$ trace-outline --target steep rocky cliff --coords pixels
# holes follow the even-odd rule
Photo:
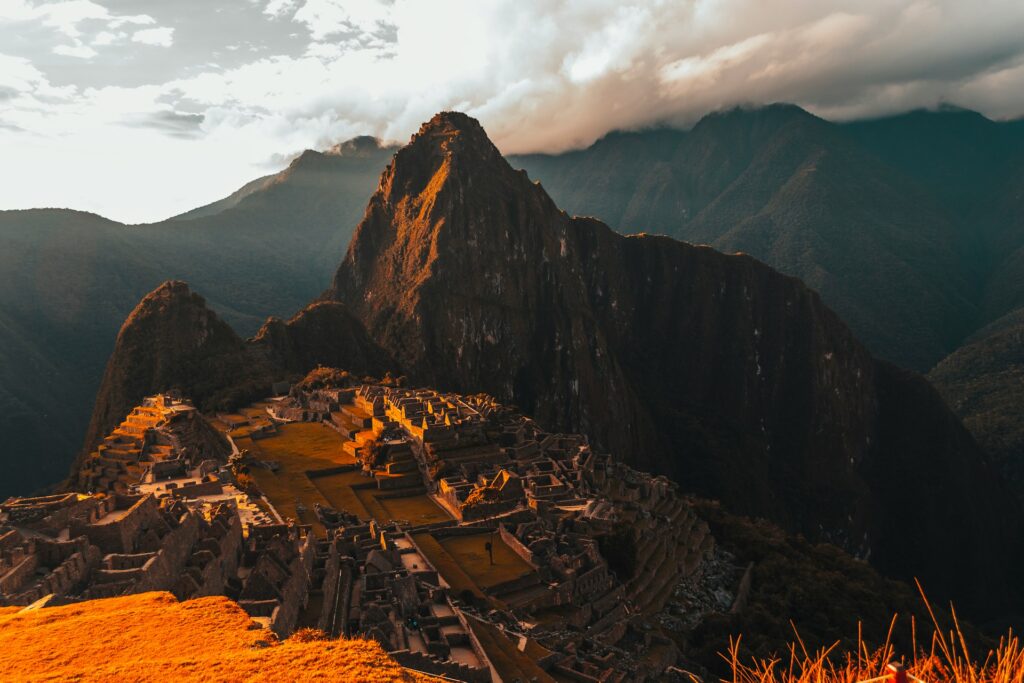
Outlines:
[[[598,217],[622,232],[655,231],[694,243],[705,243],[728,253],[743,251],[806,283],[823,297],[875,355],[923,372],[952,350],[975,324],[977,283],[973,260],[979,242],[976,225],[961,225],[942,200],[955,194],[946,180],[937,188],[899,162],[910,157],[922,167],[938,157],[956,169],[961,158],[947,141],[966,131],[957,125],[948,137],[929,136],[927,116],[909,125],[904,140],[916,137],[923,142],[910,151],[896,143],[901,134],[877,130],[863,140],[842,124],[825,121],[791,104],[760,106],[709,113],[689,131],[660,130],[610,134],[586,149],[559,155],[525,155],[509,160],[543,182],[560,207]],[[968,162],[956,177],[981,177],[980,154],[962,159]],[[876,153],[880,149],[901,149],[890,164]]]
[[[340,367],[381,377],[385,372],[397,370],[397,366],[389,354],[371,340],[361,323],[342,303],[324,301],[311,304],[286,322],[276,318],[269,318],[252,341],[252,349],[263,352],[271,365],[296,373],[304,373],[318,365]]]
[[[898,577],[922,576],[935,594],[955,595],[966,607],[984,611],[1010,595],[1009,573],[1019,540],[1019,510],[960,424],[923,380],[880,367],[812,290],[749,257],[729,256],[661,237],[619,235],[597,220],[568,217],[525,173],[511,169],[476,121],[458,113],[442,113],[423,126],[387,167],[327,296],[345,303],[414,381],[460,391],[485,391],[517,404],[547,426],[583,432],[637,466],[671,474],[687,488],[719,499],[736,511],[765,516],[812,537],[828,539],[866,555]],[[942,528],[906,510],[917,501],[929,501],[927,509],[983,497],[987,500],[944,515]],[[905,534],[921,534],[912,554],[900,548]],[[976,540],[985,537],[968,557],[957,546]],[[992,579],[983,583],[967,579],[972,569]]]

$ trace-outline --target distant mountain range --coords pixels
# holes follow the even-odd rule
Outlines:
[[[748,256],[728,255],[663,237],[619,235],[594,218],[574,218],[560,210],[544,190],[507,163],[474,119],[450,111],[433,117],[394,157],[384,172],[327,293],[288,322],[272,320],[245,343],[182,283],[167,283],[144,298],[122,327],[96,402],[89,440],[93,441],[144,395],[179,388],[208,409],[248,401],[273,380],[325,364],[368,373],[403,373],[411,384],[465,392],[484,391],[528,411],[550,429],[583,433],[625,462],[671,476],[686,490],[721,501],[725,509],[767,518],[815,541],[829,541],[859,555],[893,578],[921,577],[934,596],[952,599],[977,618],[1006,616],[1022,604],[1015,573],[1022,551],[1020,505],[964,427],[923,377],[874,359],[812,289]]]
[[[819,292],[876,354],[905,367],[925,372],[960,345],[970,333],[1024,303],[1024,252],[1019,251],[1024,242],[1024,124],[993,122],[974,112],[952,109],[912,112],[901,116],[847,124],[830,123],[788,104],[754,109],[736,109],[706,116],[690,131],[661,130],[610,134],[585,150],[555,156],[535,155],[511,157],[512,164],[525,168],[567,212],[598,217],[622,232],[656,232],[730,252],[742,251],[802,280]]]
[[[1024,306],[1024,124],[994,122],[964,110],[921,111],[870,121],[834,125],[788,104],[710,114],[689,131],[665,129],[611,134],[584,150],[564,154],[510,156],[511,165],[526,169],[568,213],[595,216],[622,232],[662,233],[729,252],[742,250],[811,285],[878,357],[925,372],[986,326]],[[227,198],[155,225],[125,226],[85,213],[49,209],[0,213],[0,402],[0,433],[9,434],[14,476],[0,483],[0,495],[42,487],[62,476],[85,430],[91,403],[120,322],[142,296],[166,279],[183,278],[206,296],[210,306],[243,336],[254,333],[267,315],[288,316],[324,289],[394,149],[360,137],[324,153],[305,151],[283,172],[251,182]],[[971,402],[951,401],[986,446],[1001,444],[1001,460],[1024,462],[1021,439],[987,438],[988,420],[970,420]],[[1009,408],[1005,423],[1024,433],[1024,423]],[[931,376],[951,399],[939,373]],[[998,381],[988,372],[979,382]]]

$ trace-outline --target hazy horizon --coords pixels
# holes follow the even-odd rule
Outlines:
[[[459,109],[479,118],[503,153],[556,152],[585,146],[611,131],[656,126],[688,127],[706,113],[739,105],[791,102],[832,121],[868,118],[951,103],[998,120],[1024,115],[1024,4],[988,2],[984,10],[956,2],[754,3],[747,0],[635,4],[576,2],[431,3],[322,0],[191,0],[170,3],[153,0],[2,0],[0,6],[0,140],[12,173],[0,187],[0,208],[69,207],[130,223],[158,221],[223,197],[254,178],[279,170],[303,148],[321,149],[362,134],[401,143],[437,110]]]

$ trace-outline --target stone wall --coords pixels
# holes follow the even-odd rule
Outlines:
[[[88,580],[99,561],[99,551],[82,536],[70,541],[63,541],[41,538],[24,541],[25,545],[8,548],[6,552],[7,570],[0,569],[0,604],[27,605],[51,593],[59,595],[75,591]]]
[[[84,535],[104,553],[131,553],[135,551],[135,542],[144,526],[156,524],[159,520],[158,500],[151,495],[143,496],[130,496],[114,495],[115,511],[128,507],[128,512],[119,520],[107,523],[90,523],[74,520],[71,525],[70,532],[72,536]]]
[[[13,553],[11,568],[0,579],[0,595],[14,595],[21,592],[31,577],[35,576],[36,572],[39,567],[39,557],[35,554],[27,554],[22,551]]]
[[[217,516],[207,525],[201,525],[200,538],[192,549],[192,553],[186,565],[185,572],[191,575],[196,586],[188,597],[192,598],[222,594],[228,578],[235,577],[240,558],[242,542],[241,522],[235,514]]]
[[[340,581],[341,559],[337,544],[333,542],[329,544],[328,557],[324,567],[324,578],[321,588],[323,596],[323,604],[316,628],[327,633],[332,625],[329,621],[334,613],[334,606],[337,600]]]
[[[536,570],[538,566],[533,553],[511,532],[507,528],[504,524],[499,524],[498,530],[501,540],[515,553],[532,567]]]
[[[449,679],[471,683],[489,683],[492,679],[490,670],[483,668],[479,669],[473,668],[451,661],[441,661],[431,656],[418,652],[412,652],[408,650],[391,651],[389,655],[403,667],[436,676],[444,676]]]
[[[315,537],[310,534],[305,537],[298,556],[292,562],[289,568],[290,574],[284,585],[280,587],[281,599],[280,609],[276,611],[271,623],[271,628],[280,638],[286,638],[294,631],[299,614],[306,604],[310,583],[311,572],[315,561]]]

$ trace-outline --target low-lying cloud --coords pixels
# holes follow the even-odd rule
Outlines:
[[[860,2],[731,0],[620,2],[521,0],[487,2],[342,2],[338,0],[197,0],[132,2],[132,13],[119,11],[124,2],[80,0],[45,3],[14,0],[0,6],[0,89],[9,94],[0,113],[0,142],[20,165],[19,178],[0,187],[0,209],[36,205],[72,205],[126,220],[152,220],[207,202],[268,171],[268,163],[309,147],[322,147],[362,133],[402,141],[437,110],[455,108],[478,117],[504,152],[555,151],[586,145],[610,130],[662,124],[688,126],[706,112],[739,104],[791,101],[827,118],[860,118],[949,102],[976,109],[996,119],[1024,115],[1024,3],[996,0],[989,2],[864,0]]]

